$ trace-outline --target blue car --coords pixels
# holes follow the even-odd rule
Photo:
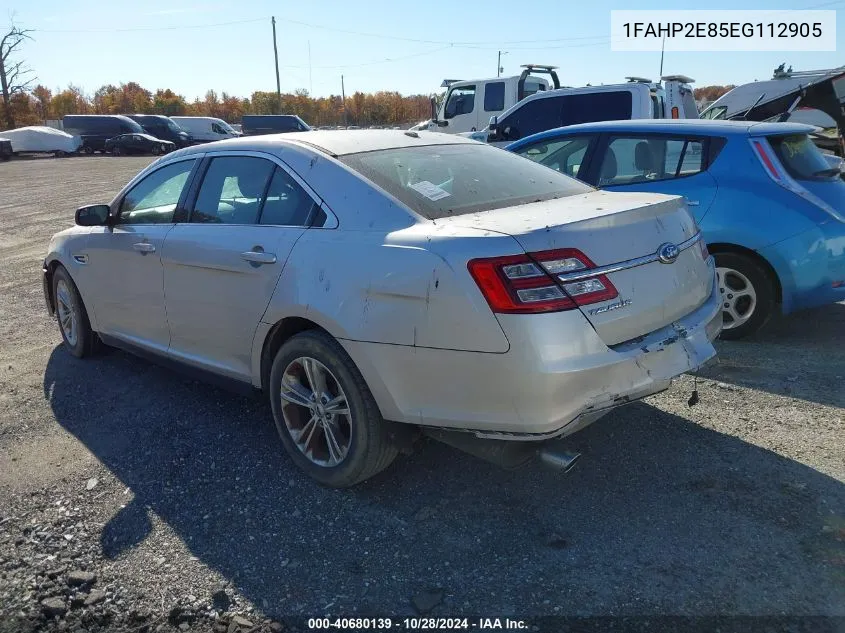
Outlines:
[[[802,309],[845,300],[845,182],[807,136],[815,129],[802,124],[735,121],[684,120],[635,120],[581,124],[543,132],[512,143],[506,149],[600,188],[615,191],[644,191],[684,196],[715,259],[723,300],[724,338],[737,339],[759,330],[776,311],[786,314]]]

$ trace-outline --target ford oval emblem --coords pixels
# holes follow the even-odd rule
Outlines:
[[[676,261],[680,254],[680,249],[673,243],[665,243],[659,247],[657,254],[660,262],[666,264],[670,264]]]

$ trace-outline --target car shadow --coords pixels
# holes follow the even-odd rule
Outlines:
[[[260,400],[231,395],[115,350],[81,362],[57,347],[48,359],[43,389],[59,424],[82,442],[135,497],[106,523],[99,537],[103,555],[113,559],[129,555],[151,536],[151,513],[167,524],[201,562],[221,575],[268,615],[273,617],[368,614],[415,615],[411,599],[421,592],[443,597],[433,614],[560,614],[842,613],[844,543],[836,539],[845,525],[845,484],[800,463],[639,402],[617,411],[570,439],[570,444],[586,455],[568,475],[534,466],[508,472],[429,440],[371,481],[347,491],[325,490],[296,470],[281,448],[267,406]]]
[[[719,363],[703,371],[701,375],[726,383],[845,409],[845,303],[837,303],[815,309],[803,311],[784,317],[776,317],[756,335],[739,341],[717,341]]]

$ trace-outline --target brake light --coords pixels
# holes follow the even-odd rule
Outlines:
[[[521,255],[476,259],[468,261],[468,269],[494,313],[526,314],[570,310],[580,306],[604,301],[615,298],[618,294],[614,286],[605,275],[597,275],[566,283],[561,283],[557,276],[579,271],[587,271],[595,267],[592,261],[576,249],[558,249]]]
[[[752,144],[760,160],[761,161],[771,177],[777,182],[781,182],[782,178],[769,155],[762,142],[758,140],[753,140]]]
[[[677,106],[673,106],[671,110],[671,118],[674,119],[678,119],[679,117],[679,109]]]

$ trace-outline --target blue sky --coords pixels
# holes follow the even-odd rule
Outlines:
[[[273,2],[262,0],[148,0],[141,2],[75,0],[0,0],[2,18],[14,14],[17,25],[37,30],[23,52],[41,82],[52,89],[74,83],[90,93],[103,84],[136,81],[149,89],[170,88],[192,100],[210,88],[245,97],[255,90],[275,90],[270,15],[276,15],[282,91],[304,88],[319,96],[340,93],[340,75],[345,75],[346,91],[397,90],[405,94],[434,92],[444,78],[479,78],[495,76],[497,49],[509,52],[502,57],[505,74],[518,74],[520,63],[558,64],[564,85],[618,83],[628,74],[657,78],[660,53],[622,53],[609,50],[610,9],[634,8],[631,4],[601,1],[570,3],[559,0],[530,0],[524,3],[471,0],[428,0],[413,3],[396,0]],[[838,11],[837,53],[667,53],[663,72],[685,74],[696,79],[696,85],[739,83],[770,78],[772,69],[784,60],[796,69],[828,68],[845,64],[845,0],[741,0],[706,4],[706,8],[769,9],[819,8]],[[644,0],[637,9],[703,9],[699,1],[656,2]]]

